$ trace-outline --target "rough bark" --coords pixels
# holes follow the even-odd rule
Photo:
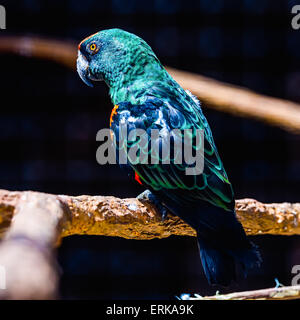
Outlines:
[[[115,197],[91,196],[84,195],[75,197],[63,195],[49,195],[58,200],[64,206],[63,212],[67,218],[62,226],[61,237],[77,234],[116,236],[131,239],[137,239],[141,240],[157,238],[165,238],[171,235],[192,236],[196,235],[195,230],[177,217],[169,214],[163,222],[160,214],[152,204],[147,202],[143,203],[136,199],[120,199]],[[252,199],[236,200],[236,211],[238,219],[240,220],[248,235],[272,234],[275,235],[295,235],[300,234],[300,203],[264,204]],[[17,207],[23,196],[33,194],[30,192],[12,192],[4,190],[0,190],[0,229],[5,230],[9,225],[13,217]],[[38,193],[32,193],[36,196],[44,197],[46,194]],[[40,228],[45,228],[42,224]]]
[[[165,221],[161,221],[161,216],[151,204],[143,199],[143,203],[136,199],[120,199],[113,197],[91,196],[81,196],[75,197],[63,195],[55,195],[33,192],[12,192],[0,189],[0,228],[6,231],[4,238],[0,243],[0,261],[1,271],[6,270],[6,290],[0,290],[0,299],[51,299],[56,298],[59,278],[54,249],[61,237],[77,234],[116,236],[132,239],[142,239],[163,238],[172,235],[184,235],[195,236],[195,231],[181,220],[169,214]],[[263,204],[251,199],[237,200],[236,207],[237,213],[248,234],[300,234],[299,226],[300,204]],[[300,299],[299,287],[284,289],[268,289],[245,293],[234,293],[229,295],[200,298],[210,300],[219,299]]]

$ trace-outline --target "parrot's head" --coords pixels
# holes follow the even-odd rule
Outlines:
[[[103,80],[111,87],[121,83],[128,82],[144,74],[148,64],[160,64],[157,58],[151,49],[144,40],[135,35],[120,29],[107,29],[99,32],[85,39],[79,44],[78,49],[77,70],[81,78],[87,85],[92,86],[94,81],[99,81]]]

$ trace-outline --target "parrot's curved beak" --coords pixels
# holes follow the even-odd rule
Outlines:
[[[89,64],[87,60],[84,56],[80,51],[78,51],[77,66],[77,71],[80,77],[85,84],[91,87],[93,87],[94,86],[91,80],[89,72]]]

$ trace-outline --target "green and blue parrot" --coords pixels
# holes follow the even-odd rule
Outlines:
[[[229,285],[232,280],[236,280],[236,264],[241,265],[245,276],[249,269],[260,265],[261,259],[256,246],[248,240],[242,226],[236,218],[234,194],[216,147],[210,127],[201,109],[200,102],[189,91],[185,91],[168,73],[162,65],[148,44],[138,36],[119,29],[111,29],[101,31],[83,40],[78,48],[77,70],[82,80],[89,86],[93,86],[94,82],[104,80],[108,86],[113,108],[110,121],[110,127],[114,134],[114,142],[119,151],[122,147],[128,150],[130,143],[120,143],[120,124],[126,124],[128,131],[142,129],[149,134],[154,129],[159,130],[159,136],[152,142],[150,134],[146,135],[150,146],[158,143],[161,149],[166,140],[166,136],[175,129],[184,130],[189,129],[193,136],[197,128],[204,133],[203,170],[201,174],[187,175],[185,169],[190,165],[184,162],[179,165],[175,160],[175,152],[170,152],[168,163],[163,163],[161,153],[156,154],[156,163],[137,163],[130,161],[122,165],[127,171],[130,178],[136,181],[146,188],[145,196],[156,204],[164,217],[168,210],[183,219],[196,230],[202,264],[206,276],[210,284]]]

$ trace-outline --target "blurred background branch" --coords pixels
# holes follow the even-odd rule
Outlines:
[[[11,225],[0,245],[0,266],[5,269],[5,290],[0,290],[0,299],[53,299],[57,297],[58,293],[58,285],[59,279],[57,262],[53,250],[54,245],[58,239],[64,219],[68,216],[66,212],[63,208],[63,204],[54,196],[29,192],[21,194],[14,208],[15,215],[12,220]]]
[[[235,115],[252,118],[283,129],[296,134],[300,134],[300,104],[285,100],[266,96],[256,93],[248,89],[223,83],[204,76],[167,67],[167,70],[182,87],[189,90],[200,99],[204,106]],[[9,36],[0,36],[0,53],[9,53],[34,58],[50,60],[63,65],[69,68],[75,68],[76,64],[77,50],[77,44],[71,41],[66,41],[42,38],[34,36],[29,37]]]

